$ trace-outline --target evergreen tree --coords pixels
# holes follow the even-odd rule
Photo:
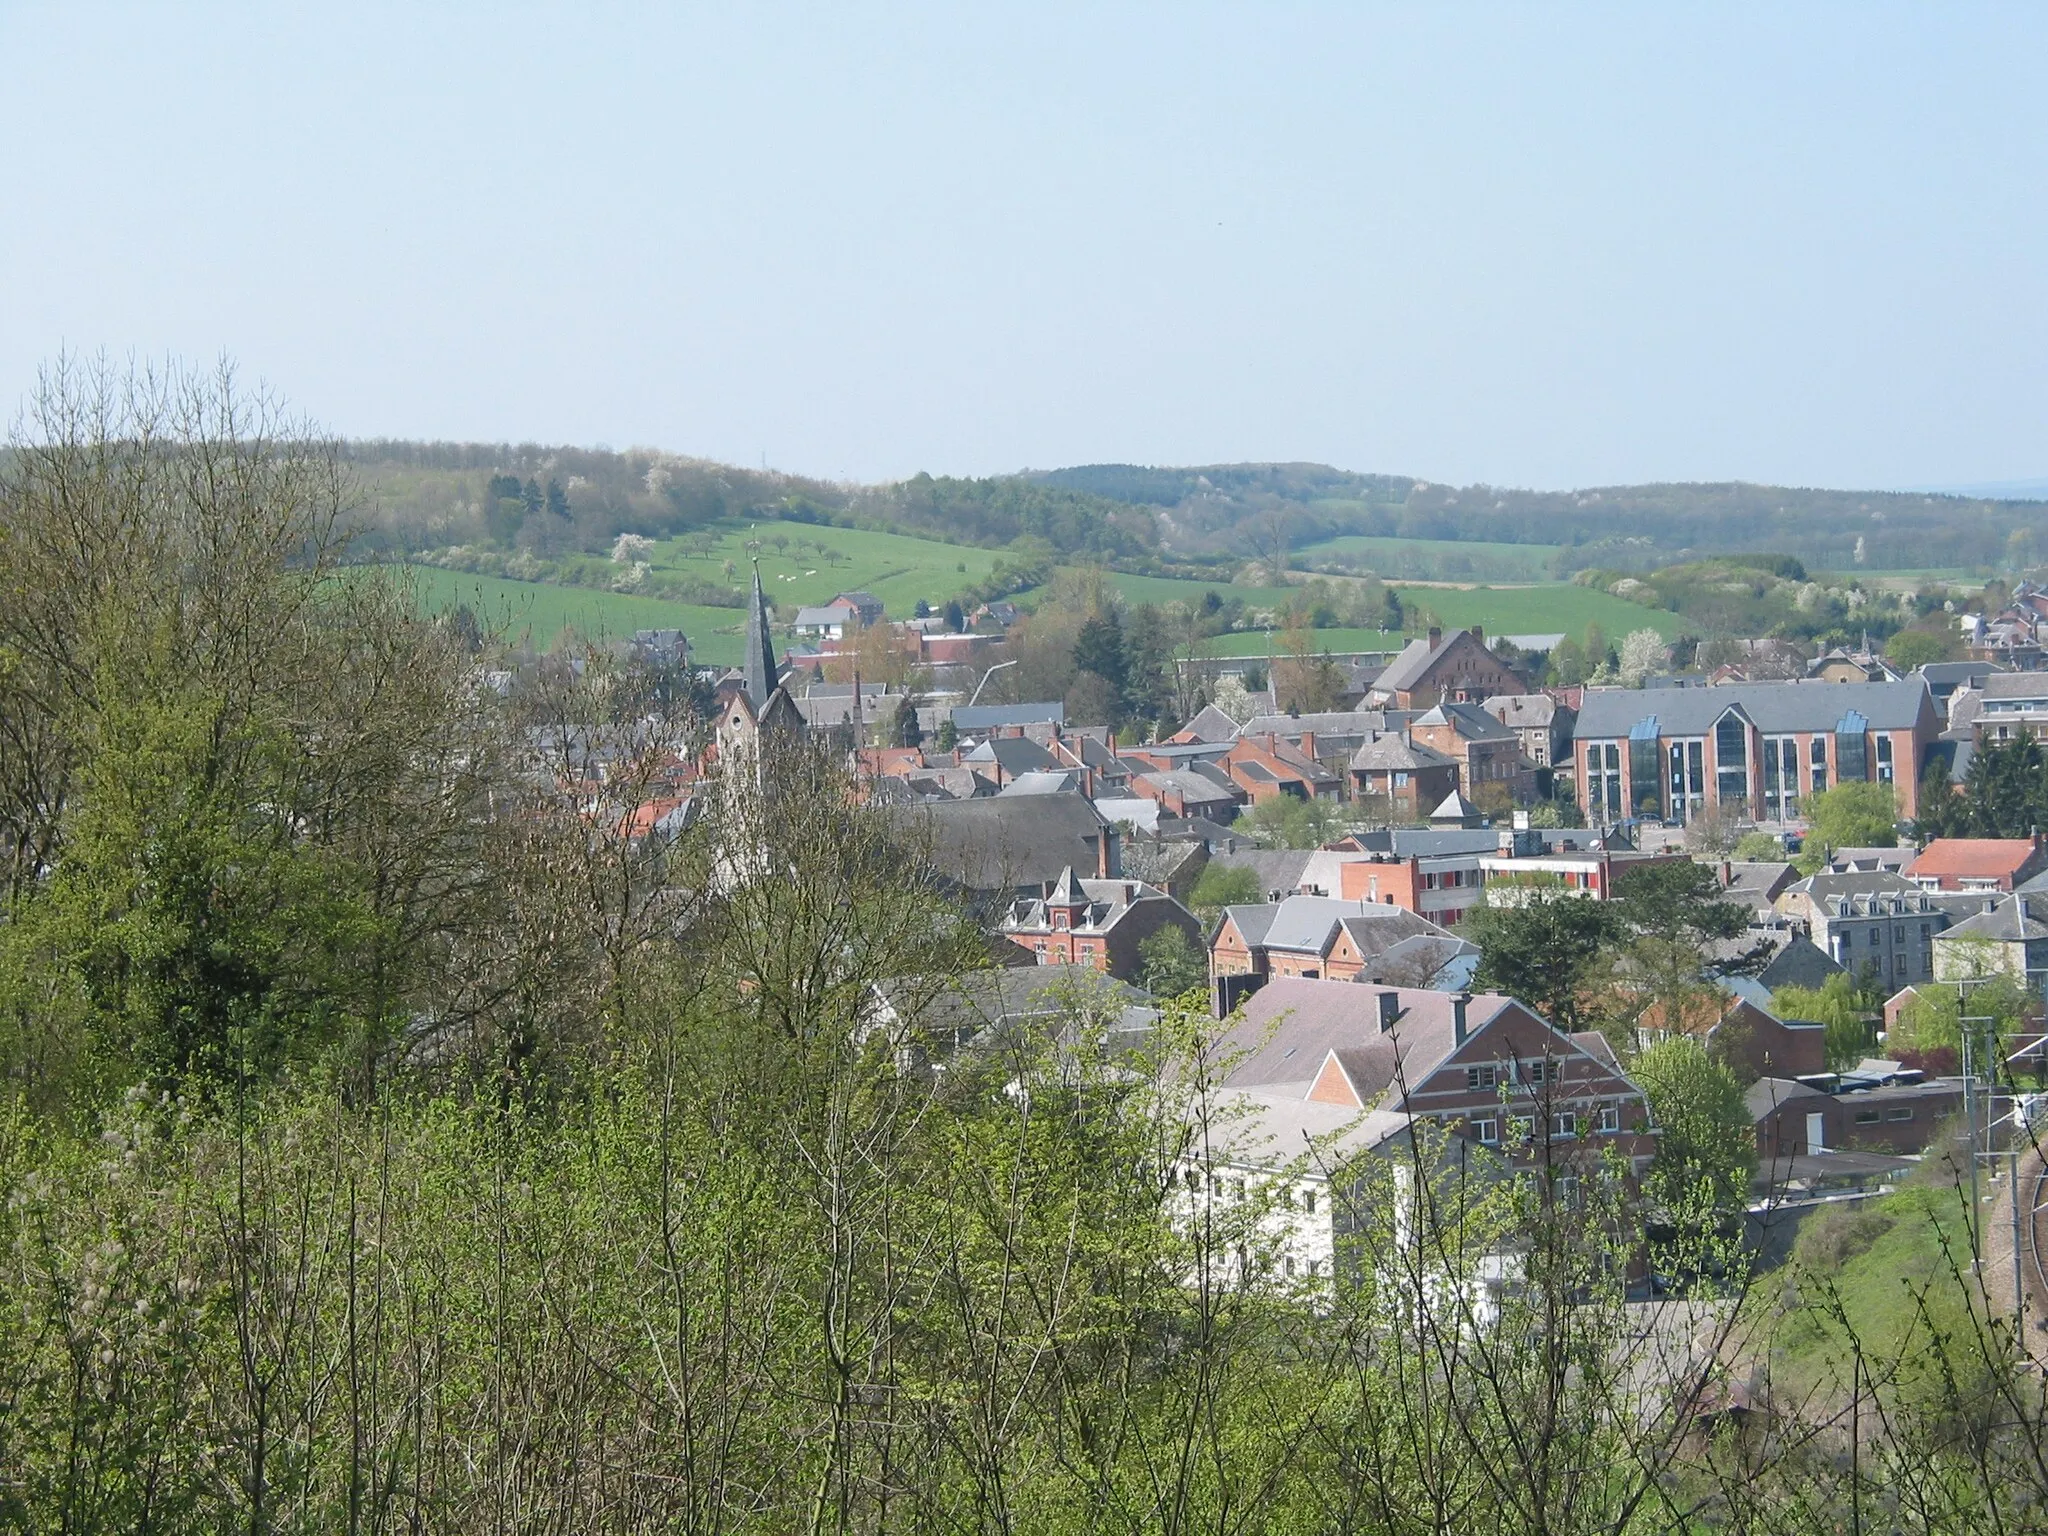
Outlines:
[[[1078,670],[1095,674],[1109,685],[1120,696],[1127,685],[1128,674],[1123,632],[1114,609],[1106,613],[1091,617],[1083,623],[1073,648],[1073,663]]]

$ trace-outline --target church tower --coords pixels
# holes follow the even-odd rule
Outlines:
[[[743,675],[745,689],[757,718],[765,711],[778,682],[779,670],[757,559],[754,563],[752,597],[746,624]]]

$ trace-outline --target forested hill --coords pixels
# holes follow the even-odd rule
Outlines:
[[[598,552],[624,531],[662,537],[740,516],[870,527],[998,548],[1025,541],[1049,554],[1100,559],[1131,569],[1217,568],[1346,536],[1543,546],[1552,575],[1567,576],[1578,569],[1647,570],[1705,555],[1770,549],[1822,569],[2017,568],[2048,557],[2035,532],[2048,522],[2048,502],[1773,487],[1742,483],[1617,486],[1556,493],[1457,485],[1294,463],[1165,468],[1109,464],[981,478],[918,477],[865,487],[721,464],[652,450],[367,441],[347,448],[366,492],[366,546],[402,553],[503,536],[502,522],[548,511],[551,543]]]
[[[1288,541],[1295,548],[1343,535],[1564,546],[1559,574],[1594,566],[1647,569],[1700,555],[1769,549],[1795,555],[1810,566],[1831,569],[2025,565],[2048,556],[2035,535],[2048,521],[2048,501],[1781,487],[1738,482],[1609,486],[1557,492],[1438,484],[1408,477],[1357,473],[1317,464],[1291,463],[1162,468],[1107,463],[1035,473],[1040,485],[1160,508],[1167,541],[1190,550],[1257,547],[1263,523],[1283,510]]]

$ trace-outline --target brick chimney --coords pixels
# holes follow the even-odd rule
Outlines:
[[[1315,733],[1311,731],[1304,731],[1300,737],[1300,750],[1307,757],[1313,760],[1316,755],[1316,742]]]
[[[1427,632],[1429,648],[1432,652],[1440,648],[1442,640],[1442,629],[1437,626],[1431,626]]]
[[[1485,634],[1482,626],[1475,625],[1470,628],[1471,635],[1484,647],[1485,643]]]

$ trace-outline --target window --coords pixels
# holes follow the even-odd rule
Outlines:
[[[1791,819],[1797,816],[1800,797],[1799,769],[1796,739],[1791,737],[1771,737],[1763,742],[1763,782],[1765,815],[1767,819]]]
[[[1546,1064],[1539,1060],[1521,1064],[1522,1080],[1531,1085],[1541,1085],[1545,1082]]]
[[[1316,1259],[1311,1259],[1307,1261],[1307,1274],[1309,1278],[1315,1278],[1319,1275],[1320,1265],[1320,1261]]]
[[[1878,947],[1880,943],[1880,932],[1878,926],[1874,925],[1868,929],[1868,939],[1869,947]]]
[[[1575,1112],[1564,1111],[1555,1113],[1551,1117],[1551,1132],[1554,1139],[1574,1139],[1578,1133],[1578,1118]]]
[[[1405,788],[1409,786],[1410,780],[1410,774],[1405,771],[1398,771],[1393,774],[1393,782],[1395,788]]]
[[[1829,786],[1829,772],[1827,752],[1827,738],[1822,735],[1816,735],[1811,739],[1810,753],[1811,790],[1815,793],[1824,792]]]
[[[1510,1139],[1517,1142],[1526,1141],[1533,1133],[1533,1120],[1527,1116],[1510,1116],[1508,1122],[1508,1128]]]
[[[1896,974],[1905,975],[1908,969],[1908,960],[1906,954],[1901,952],[1894,955],[1894,970]]]
[[[1287,1256],[1284,1261],[1284,1272],[1286,1277],[1292,1279],[1295,1274],[1295,1259],[1291,1256]]]
[[[1704,764],[1704,740],[1696,739],[1672,744],[1669,749],[1669,799],[1664,819],[1668,821],[1689,821],[1703,807],[1706,776]]]
[[[1894,781],[1893,741],[1889,733],[1881,733],[1877,738],[1877,777],[1879,782],[1890,783]]]
[[[1723,715],[1715,728],[1716,782],[1717,799],[1724,805],[1746,805],[1749,794],[1748,749],[1748,728],[1740,716],[1732,712]]]
[[[1906,929],[1904,925],[1895,925],[1893,937],[1896,942],[1904,942],[1906,938]]]
[[[1239,1179],[1234,1182],[1232,1193],[1234,1202],[1242,1203],[1246,1199],[1247,1191],[1247,1185],[1245,1179]]]
[[[1900,1122],[1911,1121],[1914,1117],[1914,1109],[1909,1106],[1891,1107],[1886,1113],[1887,1121]]]
[[[1303,1209],[1306,1214],[1314,1215],[1317,1207],[1317,1194],[1312,1190],[1303,1191]]]
[[[1186,1188],[1191,1192],[1198,1192],[1201,1188],[1201,1178],[1199,1172],[1192,1168],[1188,1168],[1184,1174]]]
[[[1621,1128],[1620,1106],[1612,1104],[1602,1104],[1598,1110],[1598,1130],[1604,1134],[1618,1134]]]
[[[1497,1070],[1494,1066],[1469,1067],[1466,1072],[1467,1091],[1493,1091],[1497,1085]]]
[[[1489,1117],[1472,1121],[1475,1137],[1481,1144],[1491,1146],[1497,1144],[1499,1139],[1498,1120]]]
[[[1570,1208],[1576,1208],[1580,1201],[1580,1181],[1576,1175],[1561,1175],[1554,1178],[1552,1186],[1556,1204]]]
[[[1878,1123],[1881,1118],[1881,1111],[1876,1108],[1860,1108],[1855,1113],[1854,1120],[1857,1125]]]
[[[1630,803],[1635,817],[1661,815],[1663,802],[1659,790],[1659,750],[1657,717],[1653,715],[1638,723],[1630,732],[1628,751],[1629,755]]]
[[[1835,764],[1838,782],[1863,781],[1869,779],[1868,738],[1869,721],[1858,711],[1851,709],[1837,723],[1835,730]]]
[[[1618,742],[1591,742],[1586,755],[1586,766],[1588,785],[1588,809],[1601,819],[1610,820],[1619,818],[1623,812],[1622,795],[1621,750]]]

